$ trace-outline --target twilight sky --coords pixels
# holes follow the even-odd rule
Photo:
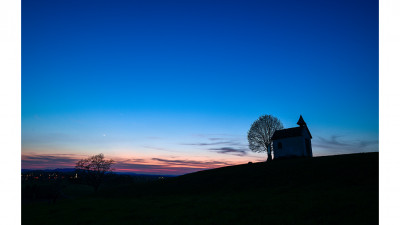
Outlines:
[[[181,174],[209,168],[266,160],[266,154],[250,152],[247,145],[247,132],[252,122],[264,114],[271,114],[279,118],[286,128],[295,126],[301,113],[313,136],[312,143],[314,156],[378,151],[378,1],[363,0],[295,1],[180,1],[64,0],[34,1],[22,0],[22,169],[73,167],[78,159],[100,153],[117,161],[116,170],[154,174]]]

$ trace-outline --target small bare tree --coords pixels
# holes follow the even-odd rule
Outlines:
[[[279,119],[271,115],[264,115],[259,117],[256,121],[254,121],[250,128],[248,132],[248,136],[249,148],[254,152],[267,152],[268,156],[267,160],[269,161],[272,160],[272,152],[271,139],[275,131],[278,130],[283,129],[283,126]]]
[[[76,167],[75,168],[80,177],[85,181],[88,185],[93,186],[95,193],[97,193],[98,188],[103,181],[105,176],[107,173],[112,171],[112,166],[114,163],[113,159],[109,160],[105,160],[103,154],[98,154],[81,160],[76,163]]]

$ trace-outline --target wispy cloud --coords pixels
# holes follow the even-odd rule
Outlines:
[[[232,163],[220,161],[176,159],[170,158],[131,158],[127,159],[121,158],[114,158],[115,161],[114,168],[116,172],[130,172],[152,174],[166,174],[177,175],[194,172],[201,170],[233,165]],[[88,157],[84,155],[66,154],[22,154],[22,169],[44,169],[67,168],[73,168],[80,159]]]
[[[223,140],[225,138],[207,138],[212,141]]]
[[[166,149],[164,148],[151,146],[145,145],[142,147],[149,149],[157,150],[166,151]]]
[[[114,166],[116,167],[116,172],[130,172],[142,174],[152,174],[163,175],[161,174],[170,175],[180,175],[188,173],[196,172],[197,171],[203,170],[206,168],[200,167],[191,167],[183,166],[175,167],[166,165],[146,164],[138,164],[122,163],[118,163]]]
[[[209,149],[209,150],[217,152],[223,154],[231,154],[239,156],[243,156],[247,155],[247,149],[238,149],[230,147],[222,147],[220,148],[213,148]]]
[[[363,152],[374,151],[378,150],[378,146],[379,142],[378,140],[349,140],[344,138],[346,137],[343,136],[333,135],[329,138],[319,137],[312,144],[315,149],[321,149],[321,151],[331,152],[336,154],[339,153],[344,153]]]
[[[331,139],[326,139],[322,137],[319,137],[320,141],[326,145],[338,147],[336,146],[347,146],[351,145],[348,143],[344,143],[346,142],[340,141],[338,139],[343,136],[339,136],[333,135],[329,138]]]
[[[227,139],[232,138],[236,139],[242,137],[242,135],[236,135],[224,133],[220,133],[206,134],[202,133],[204,134],[192,134],[193,137],[204,138],[206,138],[212,140],[212,139],[217,140]]]
[[[154,164],[132,163],[120,162],[116,162],[115,167],[115,171],[118,172],[132,172],[136,173],[157,174],[175,174],[173,175],[183,174],[189,172],[201,170],[201,168],[178,167],[173,167],[162,165]]]
[[[182,151],[173,150],[161,147],[152,146],[146,145],[141,146],[148,149],[150,149],[159,151],[174,152],[180,152]]]
[[[231,164],[226,162],[218,161],[205,161],[187,160],[174,160],[158,158],[151,158],[154,160],[165,163],[175,166],[179,165],[180,167],[181,165],[188,166],[192,166],[205,168],[212,167],[222,166],[233,165]]]
[[[230,141],[221,141],[219,142],[213,142],[205,143],[207,142],[193,143],[184,143],[181,145],[186,145],[199,146],[203,146],[218,145],[222,145],[220,144],[224,145],[228,144],[232,145],[236,145],[237,143]]]
[[[130,158],[128,159],[116,159],[116,162],[119,163],[131,164],[140,163],[146,163],[146,159],[138,158]]]
[[[358,144],[359,147],[362,148],[374,145],[378,145],[379,143],[379,141],[377,140],[373,140],[369,141],[360,141]]]
[[[183,160],[160,158],[152,158],[150,159],[132,159],[117,161],[115,165],[116,171],[126,171],[139,173],[162,174],[172,174],[177,175],[182,174],[189,173],[201,170],[225,166],[234,165],[227,162],[215,161],[207,161],[187,160]]]
[[[243,142],[243,138],[234,136],[234,135],[221,134],[222,136],[207,135],[203,134],[201,135],[197,135],[207,140],[203,142],[187,143],[182,143],[182,145],[188,145],[192,146],[205,147],[204,149],[210,151],[216,152],[222,154],[229,154],[237,156],[246,156],[249,150],[247,147],[247,142]]]
[[[84,158],[85,156],[69,154],[23,154],[21,157],[22,168],[36,169],[37,168],[67,168],[74,167],[76,163],[79,159]]]

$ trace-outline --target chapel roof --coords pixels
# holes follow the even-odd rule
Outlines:
[[[292,128],[284,129],[280,130],[276,130],[273,135],[271,139],[273,140],[285,138],[292,137],[301,136],[303,135],[302,130],[304,128],[300,127],[296,127]]]
[[[303,134],[302,130],[305,129],[306,129],[311,138],[312,138],[311,134],[306,125],[301,127],[297,127],[285,129],[280,130],[276,130],[273,135],[271,139],[271,140],[275,140],[280,139],[292,137],[303,136]]]

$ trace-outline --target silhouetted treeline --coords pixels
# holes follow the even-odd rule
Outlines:
[[[84,179],[81,177],[75,171],[71,172],[45,171],[40,170],[33,171],[28,171],[22,172],[21,177],[22,188],[21,193],[22,199],[23,201],[30,200],[47,200],[55,202],[57,199],[64,198],[70,198],[81,197],[85,195],[91,195],[92,193],[88,190],[89,188]],[[104,180],[104,184],[102,188],[103,193],[115,192],[118,188],[125,187],[133,187],[157,181],[164,178],[163,176],[153,175],[122,174],[112,173],[108,173]]]

